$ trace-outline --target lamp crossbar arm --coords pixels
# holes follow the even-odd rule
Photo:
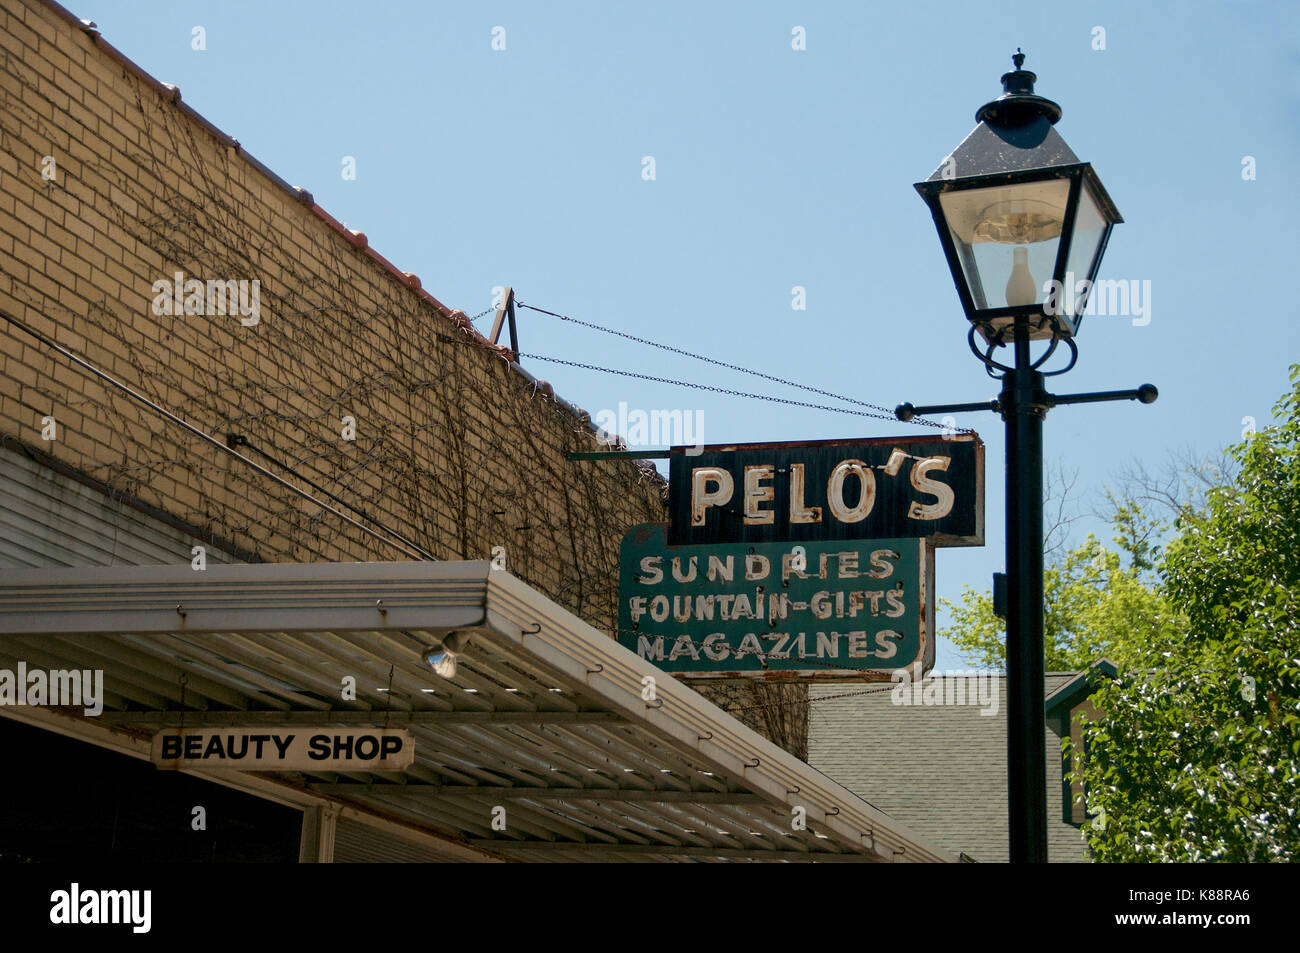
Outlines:
[[[1153,403],[1158,398],[1158,389],[1148,382],[1134,389],[1092,392],[1069,395],[1042,394],[1043,406],[1050,407],[1071,404],[1089,403],[1122,400],[1136,400],[1145,404]],[[919,406],[908,403],[899,404],[894,410],[896,418],[905,422],[918,415],[928,416],[937,414],[980,411],[1001,412],[1002,406],[999,398],[988,401]]]
[[[1136,400],[1146,404],[1152,403],[1158,398],[1158,389],[1153,385],[1148,383],[1134,389],[1123,390],[1091,392],[1069,395],[1048,395],[1052,406],[1122,400]]]
[[[997,399],[978,402],[932,405],[917,407],[910,403],[904,403],[897,406],[894,412],[898,419],[905,422],[910,420],[917,415],[927,416],[937,414],[978,411],[990,411],[997,412],[999,408],[999,401]]]

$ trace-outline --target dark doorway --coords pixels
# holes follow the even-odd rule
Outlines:
[[[198,778],[171,771],[160,771],[148,762],[0,717],[0,762],[4,772],[0,787],[0,862],[297,862],[302,812]],[[193,830],[195,807],[206,811],[206,830]]]

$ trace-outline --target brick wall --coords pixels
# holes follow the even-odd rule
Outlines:
[[[456,312],[444,306],[311,202],[240,151],[237,143],[207,123],[55,5],[35,0],[9,0],[0,16],[4,108],[0,123],[0,308],[213,437],[233,433],[442,559],[483,559],[503,545],[509,570],[601,629],[614,626],[618,541],[628,525],[665,519],[660,480],[634,463],[572,463],[564,454],[599,447],[582,418],[516,370]],[[388,560],[410,557],[319,508],[112,388],[7,322],[0,321],[0,436],[46,451],[78,471],[192,524],[203,538],[218,538],[267,561]],[[154,284],[177,274],[201,281],[259,281],[257,323],[247,327],[238,314],[156,314]],[[42,440],[42,417],[56,419],[57,439]],[[305,487],[277,465],[243,448],[247,456]],[[344,415],[355,418],[355,441],[342,439]]]

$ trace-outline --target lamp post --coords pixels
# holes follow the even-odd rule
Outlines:
[[[968,344],[989,375],[1003,384],[996,401],[916,407],[906,402],[894,411],[903,422],[917,415],[993,409],[1006,425],[1006,487],[1008,794],[1009,844],[1011,862],[1046,862],[1047,842],[1043,626],[1042,423],[1048,409],[1063,404],[1129,399],[1151,404],[1158,392],[1150,383],[1133,390],[1057,396],[1047,392],[1044,379],[1069,371],[1077,360],[1076,334],[1112,228],[1123,221],[1091,166],[1079,161],[1054,128],[1062,113],[1059,105],[1034,93],[1035,73],[1023,70],[1024,53],[1013,55],[1014,70],[1001,76],[1004,94],[977,110],[977,127],[927,180],[914,186],[930,208],[969,325]],[[1068,363],[1058,371],[1041,370],[1061,343],[1069,349]],[[1009,345],[1010,364],[995,360],[994,352]],[[1031,353],[1031,340],[1049,342],[1036,358]]]

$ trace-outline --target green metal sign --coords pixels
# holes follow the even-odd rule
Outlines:
[[[640,524],[626,535],[621,544],[618,641],[666,671],[685,677],[743,677],[773,679],[888,679],[893,671],[920,663],[923,671],[933,666],[933,548],[926,539],[846,540],[791,543],[707,544],[669,547],[663,524]]]

